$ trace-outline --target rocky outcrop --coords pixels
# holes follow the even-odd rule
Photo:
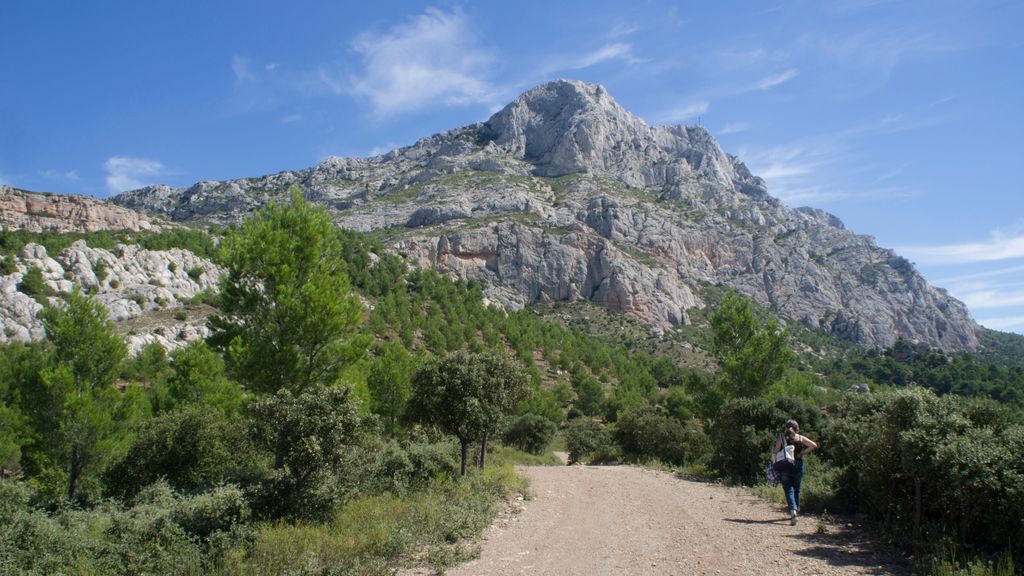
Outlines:
[[[90,293],[109,310],[111,319],[124,329],[132,354],[148,342],[158,342],[170,349],[208,335],[203,317],[176,311],[206,290],[215,291],[222,272],[216,265],[185,250],[149,251],[130,245],[119,245],[112,251],[88,247],[81,239],[55,257],[50,257],[42,245],[28,244],[15,259],[16,273],[0,277],[0,342],[37,340],[45,336],[38,314],[44,306],[35,299],[17,289],[29,268],[38,268],[47,286],[56,294],[71,292],[76,286]],[[58,296],[48,298],[55,304]],[[149,321],[138,321],[145,316]]]
[[[23,229],[32,232],[52,232],[56,233],[79,232],[92,232],[102,230],[126,230],[130,231],[157,230],[163,227],[140,212],[84,196],[32,193],[0,185],[0,227],[10,230]]]
[[[339,225],[360,231],[378,231],[391,245],[415,261],[455,276],[483,280],[489,297],[509,306],[586,299],[625,313],[664,330],[688,321],[687,310],[703,306],[706,285],[731,286],[788,319],[802,322],[863,345],[884,348],[900,337],[948,350],[976,349],[978,328],[962,303],[926,283],[907,260],[848,230],[834,216],[813,208],[790,209],[768,194],[764,181],[752,174],[740,160],[723,152],[710,134],[701,127],[649,126],[618,105],[602,87],[573,81],[557,81],[531,89],[486,121],[439,134],[374,158],[329,158],[309,169],[235,181],[202,182],[185,189],[152,187],[122,194],[114,202],[176,221],[239,222],[264,203],[283,198],[289,186],[298,186],[308,199],[328,206]]]

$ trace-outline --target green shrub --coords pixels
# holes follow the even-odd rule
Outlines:
[[[517,447],[532,454],[541,454],[551,441],[557,431],[557,426],[548,418],[535,414],[524,414],[513,420],[503,435],[503,441],[507,444]]]
[[[21,482],[0,480],[0,565],[6,574],[30,575],[69,574],[99,574],[117,576],[149,574],[201,575],[210,573],[219,563],[224,551],[238,548],[245,534],[242,527],[249,516],[241,492],[237,488],[225,486],[213,492],[192,497],[180,497],[164,483],[147,489],[136,506],[125,509],[113,504],[107,504],[87,510],[61,507],[51,513],[30,506],[31,494]]]
[[[0,258],[0,275],[4,276],[12,274],[18,271],[15,263],[15,259],[13,255],[7,255]]]
[[[110,493],[129,499],[160,478],[175,489],[190,491],[206,490],[225,482],[245,482],[254,475],[258,465],[245,423],[238,419],[225,418],[224,414],[212,408],[196,406],[163,414],[142,424],[127,454],[103,476]]]
[[[25,294],[34,298],[41,303],[45,305],[47,301],[46,298],[55,294],[55,291],[45,282],[41,269],[35,266],[31,266],[24,274],[21,280],[17,285],[17,290]]]
[[[569,463],[601,461],[612,459],[615,454],[614,445],[609,430],[594,420],[587,418],[579,418],[570,422],[565,428],[566,447],[569,454]]]
[[[694,462],[701,458],[707,446],[707,438],[697,426],[686,427],[678,421],[663,414],[654,406],[648,405],[630,409],[620,415],[615,427],[613,436],[624,454],[635,457],[652,457],[670,464],[681,465]]]
[[[815,433],[820,427],[820,412],[817,408],[786,398],[772,400],[764,398],[737,398],[726,402],[709,430],[709,438],[712,451],[710,465],[729,481],[750,484],[760,481],[774,444],[787,420],[794,419],[800,423],[802,433],[817,440]],[[820,442],[826,447],[828,442]],[[820,451],[817,456],[823,455]]]
[[[844,466],[842,484],[849,499],[857,501],[862,511],[883,522],[896,535],[937,545],[950,538],[967,553],[999,553],[1010,542],[1013,554],[1020,555],[1024,536],[1024,496],[1024,425],[974,426],[970,417],[992,424],[991,411],[979,411],[976,401],[965,402],[954,396],[939,397],[921,388],[906,388],[891,393],[848,397],[837,407],[831,435],[833,461]]]
[[[338,475],[356,446],[360,424],[349,387],[318,386],[296,395],[284,390],[250,404],[253,438],[257,445],[275,455],[275,472],[265,480],[257,493],[256,507],[260,517],[321,520],[332,514],[344,494]]]
[[[98,259],[93,265],[93,271],[99,283],[102,284],[104,280],[109,276],[109,270],[106,261],[102,259]]]
[[[200,266],[193,266],[187,270],[187,276],[192,280],[198,282],[198,281],[204,272],[204,269]]]

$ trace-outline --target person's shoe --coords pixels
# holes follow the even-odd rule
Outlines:
[[[790,524],[794,526],[797,524],[798,518],[797,511],[792,509],[791,513]]]

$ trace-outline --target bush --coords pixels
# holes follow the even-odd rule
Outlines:
[[[458,469],[459,461],[458,445],[449,439],[433,442],[426,439],[406,440],[401,441],[394,439],[383,440],[378,437],[367,437],[361,445],[351,450],[339,475],[339,484],[346,495],[366,495],[387,492],[399,494],[424,487],[436,478],[449,475]]]
[[[36,299],[39,303],[46,304],[46,298],[55,294],[54,290],[46,283],[40,268],[32,265],[24,274],[21,280],[17,285],[17,290]]]
[[[272,476],[266,479],[257,494],[257,509],[261,517],[321,520],[329,516],[340,502],[343,492],[338,476],[351,456],[357,441],[360,422],[348,387],[318,386],[296,395],[282,389],[275,395],[254,402],[249,406],[253,424],[253,436],[257,445],[274,454],[276,468]]]
[[[569,463],[602,461],[612,459],[615,454],[614,445],[609,431],[595,420],[587,418],[578,418],[568,424],[565,431],[566,447],[569,453]]]
[[[773,400],[762,398],[740,398],[727,401],[708,432],[712,449],[711,466],[730,481],[748,484],[753,484],[760,480],[774,444],[786,421],[792,418],[800,423],[802,433],[819,441],[814,435],[820,427],[819,421],[821,417],[818,409],[787,398]],[[828,448],[815,454],[824,457]],[[818,442],[827,447],[828,441]]]
[[[89,510],[61,508],[51,514],[30,506],[31,493],[22,482],[0,480],[0,562],[5,574],[36,575],[63,574],[98,574],[120,576],[151,574],[201,575],[211,573],[220,562],[224,552],[238,547],[245,535],[244,524],[249,517],[241,490],[230,486],[221,487],[212,492],[191,497],[180,497],[165,483],[154,485],[143,492],[137,505],[126,509],[109,503]]]
[[[1024,469],[1024,425],[1007,425],[989,410],[979,410],[977,401],[965,401],[953,396],[940,397],[922,388],[909,388],[890,393],[846,398],[837,408],[832,432],[833,460],[845,466],[843,482],[848,498],[858,502],[862,511],[884,522],[894,533],[907,537],[915,534],[923,541],[937,546],[948,537],[968,552],[1000,553],[1008,542],[1019,559],[1024,541]],[[995,426],[976,426],[972,417]],[[915,515],[920,502],[920,519]]]
[[[532,454],[541,454],[551,441],[557,431],[557,426],[546,417],[535,414],[525,414],[512,421],[503,436],[503,441],[507,444],[517,447]]]
[[[647,405],[642,407],[629,409],[619,416],[613,436],[624,454],[636,457],[653,457],[670,464],[681,465],[698,461],[707,445],[707,438],[697,426],[686,427],[678,421],[663,414],[654,406]]]
[[[192,407],[164,414],[144,423],[124,458],[103,475],[110,493],[129,499],[159,479],[163,479],[172,487],[179,490],[194,491],[208,489],[225,482],[246,482],[256,474],[257,460],[250,442],[246,425],[239,419],[227,418],[217,410],[207,407]]]

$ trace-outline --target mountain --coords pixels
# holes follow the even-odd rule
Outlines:
[[[871,347],[885,347],[902,338],[950,351],[977,349],[979,329],[962,303],[927,283],[906,259],[845,228],[838,218],[813,208],[791,209],[769,194],[765,182],[751,173],[739,159],[723,151],[702,126],[649,126],[616,103],[602,86],[563,79],[530,89],[488,120],[425,138],[413,145],[371,158],[328,158],[312,168],[256,178],[200,182],[186,189],[152,186],[115,196],[114,203],[176,222],[236,223],[267,202],[282,198],[290,186],[299,186],[307,198],[328,207],[338,225],[374,234],[415,263],[485,284],[488,297],[512,308],[534,303],[588,301],[617,310],[662,330],[688,322],[688,310],[704,306],[709,285],[730,286],[788,319],[819,327],[837,337]]]

